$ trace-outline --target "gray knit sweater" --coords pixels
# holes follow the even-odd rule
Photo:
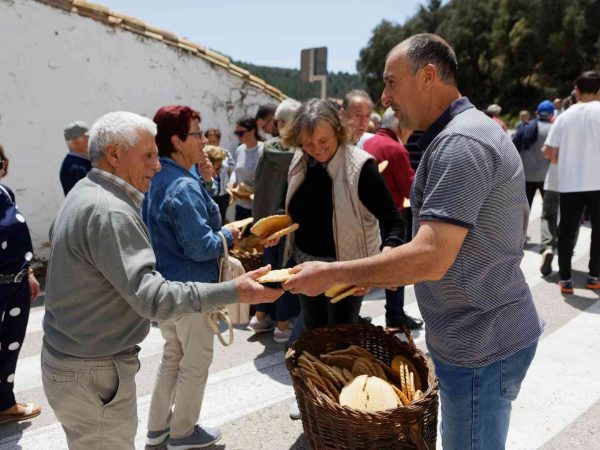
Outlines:
[[[138,206],[122,187],[92,172],[75,186],[66,199],[52,225],[49,235],[52,243],[47,279],[44,324],[45,342],[53,350],[76,357],[100,358],[130,351],[145,338],[149,330],[149,318],[164,319],[177,314],[206,311],[214,307],[236,302],[238,300],[234,281],[217,284],[166,281],[155,269],[155,258],[147,230],[142,220]]]

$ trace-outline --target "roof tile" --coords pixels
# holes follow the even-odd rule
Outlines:
[[[35,0],[41,3],[68,11],[77,13],[82,16],[96,20],[113,27],[119,27],[132,32],[144,35],[149,38],[161,41],[166,44],[173,45],[197,55],[211,63],[223,68],[233,75],[249,80],[249,84],[280,100],[287,98],[279,89],[268,84],[262,79],[253,75],[248,71],[232,63],[228,57],[184,38],[180,38],[174,33],[147,24],[137,18],[114,12],[107,7],[83,0]]]

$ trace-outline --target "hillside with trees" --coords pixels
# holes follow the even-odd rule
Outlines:
[[[305,83],[300,80],[300,71],[296,69],[279,68],[275,67],[260,66],[238,61],[235,63],[279,89],[285,94],[300,101],[308,100],[309,98],[320,97],[320,83]],[[358,74],[352,74],[341,72],[330,72],[328,75],[327,88],[327,97],[342,98],[347,91],[354,89],[365,89],[365,86]]]
[[[448,41],[456,51],[459,67],[458,86],[479,108],[495,102],[514,113],[523,108],[533,108],[541,99],[567,96],[573,88],[573,81],[584,70],[600,69],[600,0],[451,0],[443,6],[441,0],[429,0],[428,5],[420,7],[417,13],[403,24],[383,20],[373,31],[371,39],[361,51],[357,67],[368,91],[374,100],[379,99],[383,88],[382,74],[386,55],[393,46],[413,34],[427,32],[438,34]]]

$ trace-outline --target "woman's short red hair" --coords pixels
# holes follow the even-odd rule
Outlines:
[[[182,140],[186,140],[190,129],[191,120],[201,121],[200,113],[187,106],[177,105],[163,106],[156,112],[153,120],[157,126],[157,133],[155,139],[160,156],[166,157],[170,157],[175,150],[171,141],[171,137],[176,135]]]

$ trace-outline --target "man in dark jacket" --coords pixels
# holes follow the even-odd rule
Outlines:
[[[70,152],[64,158],[60,171],[60,180],[65,196],[66,196],[76,183],[87,175],[91,168],[91,164],[88,153],[88,132],[89,128],[85,122],[79,121],[68,124],[64,131],[64,137]]]

